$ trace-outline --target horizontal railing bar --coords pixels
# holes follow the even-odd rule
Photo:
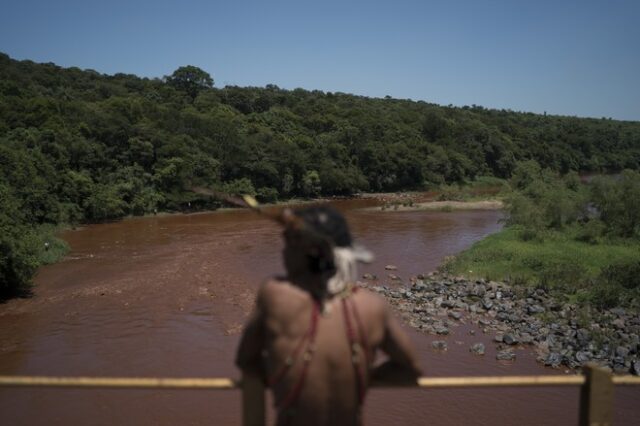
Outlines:
[[[0,376],[0,387],[68,387],[91,388],[135,388],[142,389],[146,388],[163,389],[215,389],[222,390],[239,389],[241,385],[240,381],[228,378],[144,378],[106,377],[60,377],[38,376]],[[409,387],[432,388],[481,387],[548,386],[579,386],[584,384],[586,378],[579,376],[545,375],[547,376],[496,376],[460,377],[421,377],[414,383],[373,382],[371,387]],[[614,385],[640,385],[640,377],[628,376],[612,376]]]
[[[0,376],[0,387],[5,386],[36,387],[67,387],[110,388],[154,388],[177,389],[217,389],[221,390],[236,389],[240,387],[239,381],[227,378],[154,378],[90,377],[56,377],[34,376]]]
[[[640,377],[636,376],[626,375],[622,375],[624,376],[614,376],[613,375],[612,380],[615,385],[640,385]]]
[[[431,377],[427,378],[423,377],[418,379],[418,386],[422,388],[461,387],[491,387],[514,386],[578,386],[584,384],[585,380],[583,376],[563,376],[557,375],[555,376],[490,376],[468,377]]]

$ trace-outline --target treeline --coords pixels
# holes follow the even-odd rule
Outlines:
[[[215,88],[212,76],[194,66],[181,67],[166,78],[150,79],[124,74],[104,75],[94,71],[14,60],[0,53],[0,195],[2,199],[1,226],[29,226],[46,223],[98,222],[163,210],[215,208],[218,201],[184,190],[191,185],[214,187],[229,192],[254,193],[261,201],[324,195],[346,195],[362,191],[390,191],[427,188],[445,183],[464,182],[478,176],[510,177],[518,160],[533,160],[552,171],[614,171],[640,167],[640,123],[540,115],[488,109],[477,106],[457,108],[390,98],[380,99],[299,89],[285,91],[276,86]],[[3,245],[0,279],[6,280],[11,256]]]

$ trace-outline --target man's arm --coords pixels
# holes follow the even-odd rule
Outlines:
[[[374,369],[371,376],[375,380],[398,381],[402,382],[407,381],[412,382],[422,374],[413,346],[411,342],[389,310],[385,306],[384,335],[381,345],[381,349],[388,355],[389,359],[385,362]]]
[[[238,347],[235,360],[236,366],[244,372],[249,372],[264,377],[263,370],[262,352],[264,348],[265,340],[264,320],[263,285],[258,292],[256,306],[249,319],[244,329],[243,334]]]

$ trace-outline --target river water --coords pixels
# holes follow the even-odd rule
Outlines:
[[[282,247],[277,226],[248,211],[225,211],[210,213],[137,218],[109,224],[93,225],[63,233],[72,250],[62,262],[42,268],[36,277],[35,298],[16,300],[0,305],[0,374],[17,375],[216,377],[239,377],[232,361],[243,323],[252,306],[256,286],[266,277],[283,271],[280,255]],[[135,425],[238,425],[241,411],[238,391],[200,391],[13,389],[0,389],[0,423],[10,425]],[[577,424],[578,388],[539,388],[533,389],[419,390],[371,390],[366,403],[365,420],[369,425],[459,425],[506,424],[510,425]],[[500,229],[500,211],[418,212],[379,212],[362,209],[377,204],[373,199],[333,202],[347,216],[357,241],[375,251],[376,261],[362,269],[385,279],[384,265],[395,264],[402,278],[434,270],[444,257],[459,252],[481,238]],[[529,349],[518,349],[516,362],[507,364],[496,361],[492,337],[469,325],[461,325],[447,339],[450,349],[444,353],[433,351],[430,343],[437,338],[407,329],[417,347],[427,376],[550,374],[564,374],[538,365]],[[640,410],[635,403],[640,395],[636,389],[616,389],[616,424],[638,424]],[[484,357],[472,356],[467,349],[474,342],[485,342],[488,351]]]

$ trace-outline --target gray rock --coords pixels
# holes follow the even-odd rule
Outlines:
[[[366,274],[363,274],[362,278],[366,280],[376,280],[377,278],[378,277],[374,274],[368,273],[364,273]]]
[[[519,340],[518,339],[515,335],[507,333],[503,337],[503,342],[509,345],[513,345],[517,344]]]
[[[462,313],[454,311],[448,313],[448,316],[453,319],[459,321],[462,317],[463,316]]]
[[[389,264],[385,266],[385,270],[394,271],[398,269],[397,266]]]
[[[610,309],[610,312],[615,315],[618,316],[624,316],[626,312],[625,309],[618,307],[616,308],[614,308]]]
[[[447,327],[441,326],[436,326],[435,325],[434,330],[438,335],[447,335],[449,334],[449,330]]]
[[[400,277],[394,274],[388,274],[388,278],[394,281],[400,281],[401,279]]]
[[[531,305],[527,307],[527,311],[529,315],[545,312],[545,308],[539,305]]]
[[[484,355],[485,353],[485,345],[482,343],[476,343],[471,345],[469,350],[474,354],[479,355]]]
[[[580,351],[575,354],[575,357],[578,362],[582,364],[583,363],[590,361],[592,357],[591,353],[586,351]]]
[[[629,370],[630,369],[626,368],[624,364],[615,364],[613,368],[614,373],[619,374],[627,373]]]
[[[576,338],[578,342],[580,345],[584,345],[588,344],[591,339],[591,336],[588,330],[580,328],[576,333]]]
[[[612,320],[612,324],[616,329],[620,330],[623,330],[625,327],[625,323],[624,319],[620,318],[617,319],[613,321]]]
[[[424,283],[425,282],[419,281],[414,285],[414,289],[417,291],[424,291],[429,289],[429,286]]]
[[[482,303],[483,308],[487,310],[491,309],[493,307],[493,303],[491,300],[485,299],[484,299]]]
[[[635,360],[637,361],[632,362],[631,369],[631,373],[637,376],[640,376],[640,360]]]
[[[521,343],[528,344],[532,343],[534,340],[533,336],[529,333],[527,332],[525,332],[520,335],[520,339],[519,339]]]
[[[496,354],[496,358],[497,360],[506,361],[510,361],[515,360],[516,356],[515,353],[509,350],[502,350],[504,351],[500,351]]]
[[[544,364],[547,366],[557,367],[561,364],[562,360],[562,355],[556,352],[550,352],[544,361]]]
[[[440,303],[440,307],[451,309],[452,308],[455,306],[455,302],[450,300],[444,300]]]
[[[484,285],[481,284],[475,285],[472,290],[472,294],[479,297],[483,297],[486,293],[486,289]]]
[[[447,350],[447,342],[443,340],[436,340],[431,343],[432,347],[433,348],[437,350]]]
[[[506,321],[509,319],[509,315],[507,312],[503,311],[500,311],[496,316],[497,319],[501,321]]]
[[[518,323],[521,321],[521,317],[516,313],[513,313],[508,316],[508,320],[512,323]]]
[[[621,358],[624,358],[628,356],[629,352],[629,348],[622,346],[618,346],[616,349],[616,355]]]
[[[503,342],[503,339],[505,337],[501,334],[496,334],[494,338],[494,341],[499,343]]]
[[[470,330],[469,331],[469,335],[474,336],[476,333],[476,331],[472,329]]]

